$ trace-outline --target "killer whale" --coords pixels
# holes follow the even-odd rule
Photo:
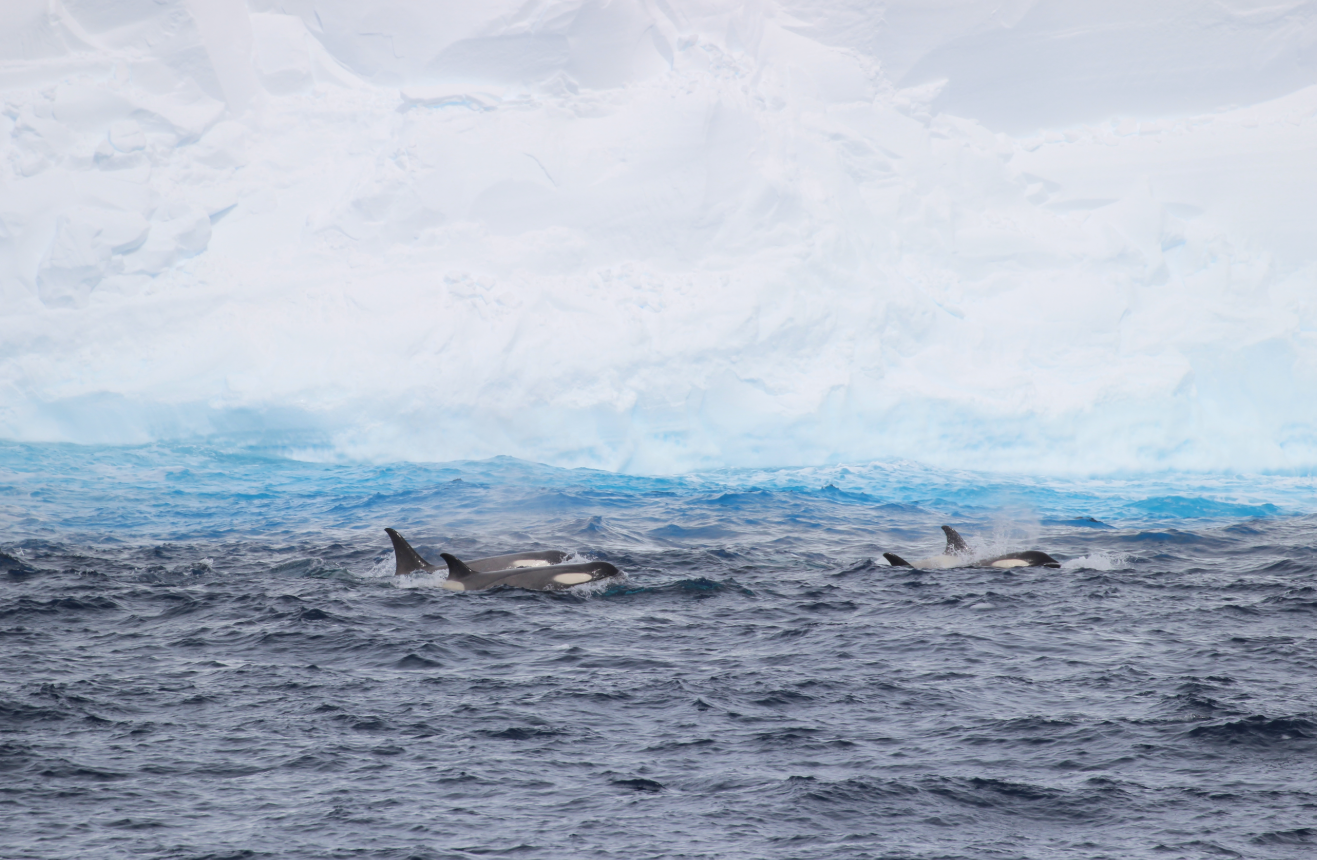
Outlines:
[[[489,557],[466,562],[448,553],[440,554],[446,565],[447,577],[441,584],[444,588],[455,591],[475,591],[503,585],[534,590],[555,591],[620,575],[620,571],[611,563],[600,561],[565,563],[566,553],[559,551],[537,551]],[[394,547],[396,562],[395,576],[418,572],[438,572],[441,566],[429,563],[415,551],[399,533],[390,528],[386,528]]]
[[[960,567],[991,567],[1003,569],[1038,566],[1050,568],[1059,568],[1061,563],[1046,553],[1034,550],[1015,552],[982,559],[974,559],[966,542],[952,527],[943,524],[942,528],[948,541],[942,555],[918,560],[912,564],[894,553],[883,553],[884,557],[892,566],[922,569],[946,569]]]
[[[533,590],[550,591],[564,590],[573,586],[618,576],[621,572],[611,563],[600,561],[558,564],[531,568],[518,568],[489,572],[478,572],[451,554],[443,553],[442,557],[448,565],[448,577],[442,584],[444,588],[456,591],[482,590],[496,586],[510,586]]]
[[[567,559],[568,553],[555,550],[507,554],[468,561],[466,565],[474,571],[484,573],[522,568],[531,568],[560,564]],[[384,528],[391,540],[395,556],[395,576],[419,572],[434,572],[441,568],[424,560],[397,531],[391,528]]]

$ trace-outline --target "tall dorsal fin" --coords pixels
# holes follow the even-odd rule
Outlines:
[[[946,549],[945,551],[947,555],[965,553],[969,551],[967,544],[959,534],[950,526],[942,525],[942,529],[946,535],[947,539]]]
[[[441,557],[447,565],[449,579],[460,580],[474,575],[477,573],[459,559],[452,555],[447,553],[442,553]]]
[[[392,541],[396,562],[395,575],[403,575],[418,571],[431,572],[438,570],[437,566],[429,563],[422,558],[407,542],[398,532],[391,528],[384,528]]]

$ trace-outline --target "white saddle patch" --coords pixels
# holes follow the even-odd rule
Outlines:
[[[553,577],[554,582],[566,585],[572,585],[584,583],[592,580],[592,575],[588,573],[561,573]]]
[[[464,584],[458,581],[450,579],[447,579],[441,583],[442,587],[448,590],[460,592],[465,590]]]
[[[992,562],[991,566],[995,568],[1015,568],[1029,566],[1029,562],[1021,559],[1002,559]]]
[[[532,568],[539,567],[549,566],[550,563],[546,560],[528,559],[515,561],[512,565],[510,569]]]

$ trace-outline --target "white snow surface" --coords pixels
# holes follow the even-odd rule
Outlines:
[[[0,7],[0,438],[106,444],[232,436],[314,457],[445,460],[507,454],[548,463],[647,472],[907,458],[938,467],[1077,474],[1145,470],[1303,470],[1317,464],[1317,0],[484,0],[6,0]]]

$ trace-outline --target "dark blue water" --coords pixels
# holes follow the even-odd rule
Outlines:
[[[644,479],[502,461],[441,465],[339,466],[188,448],[88,449],[7,445],[0,449],[0,850],[5,858],[638,858],[1304,858],[1317,856],[1317,501],[1311,478],[1167,476],[1116,481],[1011,480],[892,464]],[[549,594],[510,590],[463,594],[394,580],[385,525],[402,529],[426,555],[477,556],[533,547],[559,547],[617,563],[627,580],[600,590]],[[938,552],[944,521],[986,550],[1040,548],[1065,561],[1062,569],[912,571],[886,567],[883,550],[914,557]]]

